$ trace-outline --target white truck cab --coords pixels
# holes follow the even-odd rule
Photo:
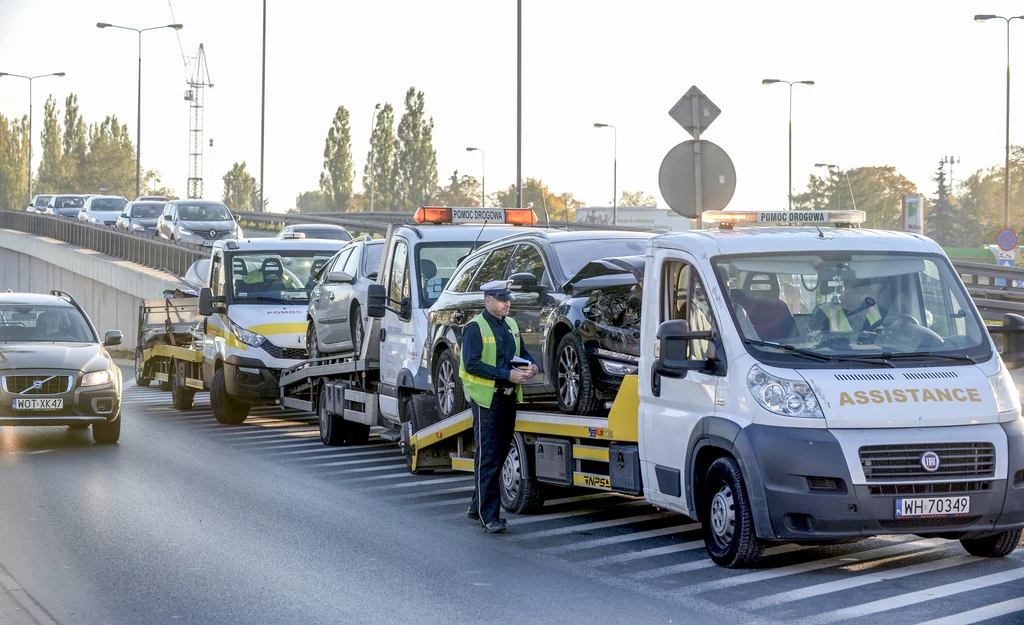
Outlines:
[[[957,538],[974,555],[1006,555],[1015,548],[1024,525],[1024,423],[1017,391],[974,304],[941,248],[928,238],[912,234],[826,226],[827,221],[849,226],[864,220],[860,211],[797,213],[705,213],[704,222],[719,222],[720,228],[667,234],[653,238],[648,246],[639,380],[638,448],[644,496],[655,504],[701,520],[711,558],[727,567],[754,563],[771,542],[822,543],[894,532]],[[733,223],[781,221],[822,225],[733,229]]]
[[[200,291],[199,311],[206,317],[203,362],[203,380],[211,395],[211,405],[217,419],[223,423],[242,423],[252,405],[280,403],[279,372],[302,361],[306,358],[306,312],[314,273],[344,245],[345,241],[311,240],[248,239],[239,241],[218,241],[214,244],[210,262],[209,287]]]

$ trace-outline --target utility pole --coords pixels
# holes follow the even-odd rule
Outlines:
[[[259,204],[257,211],[264,212],[264,143],[265,129],[265,83],[266,55],[266,13],[267,5],[266,0],[263,0],[263,19],[262,42],[262,71],[261,104],[260,161],[260,177]]]
[[[522,208],[522,186],[521,163],[522,139],[522,20],[521,10],[522,6],[522,0],[517,0],[517,144],[516,167],[517,171],[516,184],[516,208]]]

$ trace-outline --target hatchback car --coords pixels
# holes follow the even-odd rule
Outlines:
[[[243,238],[242,231],[236,222],[237,216],[233,216],[225,204],[216,201],[200,200],[175,200],[166,203],[157,226],[157,234],[160,238],[198,245],[212,246],[215,241]]]
[[[554,396],[561,410],[571,414],[588,414],[602,407],[602,401],[613,398],[623,376],[636,372],[639,353],[639,324],[642,263],[633,257],[643,256],[652,233],[628,232],[603,232],[533,231],[498,240],[477,250],[462,262],[429,313],[428,343],[423,353],[442,419],[466,409],[466,401],[458,375],[463,327],[485,308],[481,285],[494,280],[512,280],[516,294],[510,314],[519,326],[525,344],[540,372],[523,385],[524,394],[540,401]],[[615,259],[596,263],[599,259]]]
[[[312,272],[314,283],[310,293],[308,310],[307,349],[310,358],[317,358],[325,354],[358,350],[362,345],[366,320],[368,286],[377,282],[378,273],[384,250],[384,241],[366,238],[352,241],[333,257]]]
[[[28,212],[45,213],[46,211],[46,206],[52,196],[50,195],[37,195],[32,198],[26,209]]]
[[[88,196],[84,195],[53,195],[47,204],[45,212],[48,214],[61,217],[76,219],[84,206]]]
[[[156,234],[158,220],[163,210],[165,202],[136,200],[127,204],[122,213],[118,218],[116,224],[117,228],[130,233],[152,235]]]
[[[77,430],[92,426],[94,440],[98,443],[114,443],[119,439],[121,424],[120,416],[122,383],[121,373],[106,348],[120,344],[123,336],[119,330],[108,330],[101,339],[86,313],[69,294],[52,290],[48,295],[17,293],[0,293],[0,426],[68,426]]]
[[[284,227],[277,235],[277,239],[296,238],[300,233],[305,238],[349,241],[354,239],[348,230],[341,226],[328,224],[298,224]]]
[[[108,226],[114,226],[128,202],[126,198],[119,196],[103,196],[98,195],[88,197],[77,217],[79,221],[95,225]]]

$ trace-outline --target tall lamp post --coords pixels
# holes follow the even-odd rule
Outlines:
[[[59,77],[64,77],[66,73],[62,72],[32,76],[27,76],[8,73],[4,72],[0,72],[0,77],[7,76],[25,79],[29,81],[29,115],[28,138],[28,196],[27,203],[32,200],[32,114],[33,110],[32,101],[32,81],[35,79],[54,76]]]
[[[370,139],[371,143],[370,158],[369,168],[370,174],[370,212],[373,213],[374,195],[375,188],[374,179],[374,166],[373,159],[375,146],[373,139],[373,133],[375,126],[375,119],[377,112],[381,107],[381,103],[376,103],[371,119],[371,135]]]
[[[1006,87],[1005,157],[1004,172],[1004,227],[1008,228],[1010,223],[1009,210],[1009,186],[1010,170],[1009,166],[1010,144],[1010,22],[1016,19],[1024,20],[1024,15],[1007,17],[994,15],[979,15],[974,16],[976,22],[983,22],[993,19],[1003,19],[1006,23],[1007,54]]]
[[[777,79],[763,79],[761,84],[766,85],[780,83],[789,84],[789,138],[788,142],[789,162],[788,192],[789,210],[792,210],[792,200],[793,196],[792,189],[792,95],[792,89],[794,84],[801,84],[810,86],[815,84],[814,80],[794,81],[788,81]]]
[[[137,124],[136,143],[137,147],[136,162],[136,197],[141,196],[141,69],[142,65],[141,48],[141,36],[143,32],[167,28],[175,30],[180,30],[183,28],[182,24],[172,24],[141,29],[110,24],[100,22],[95,25],[100,29],[109,28],[114,28],[132,31],[138,33],[138,81],[137,110]]]
[[[466,147],[467,152],[479,151],[481,153],[482,163],[482,171],[481,186],[482,190],[481,195],[481,208],[486,208],[485,177],[486,168],[485,163],[485,153],[483,149],[474,147]]]
[[[614,139],[613,146],[613,226],[617,225],[617,128],[612,125],[600,123],[594,123],[594,128],[611,128],[613,131],[613,137]]]

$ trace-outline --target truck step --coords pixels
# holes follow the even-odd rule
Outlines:
[[[385,431],[380,433],[380,438],[392,442],[398,442],[401,438],[401,429],[396,427]]]

